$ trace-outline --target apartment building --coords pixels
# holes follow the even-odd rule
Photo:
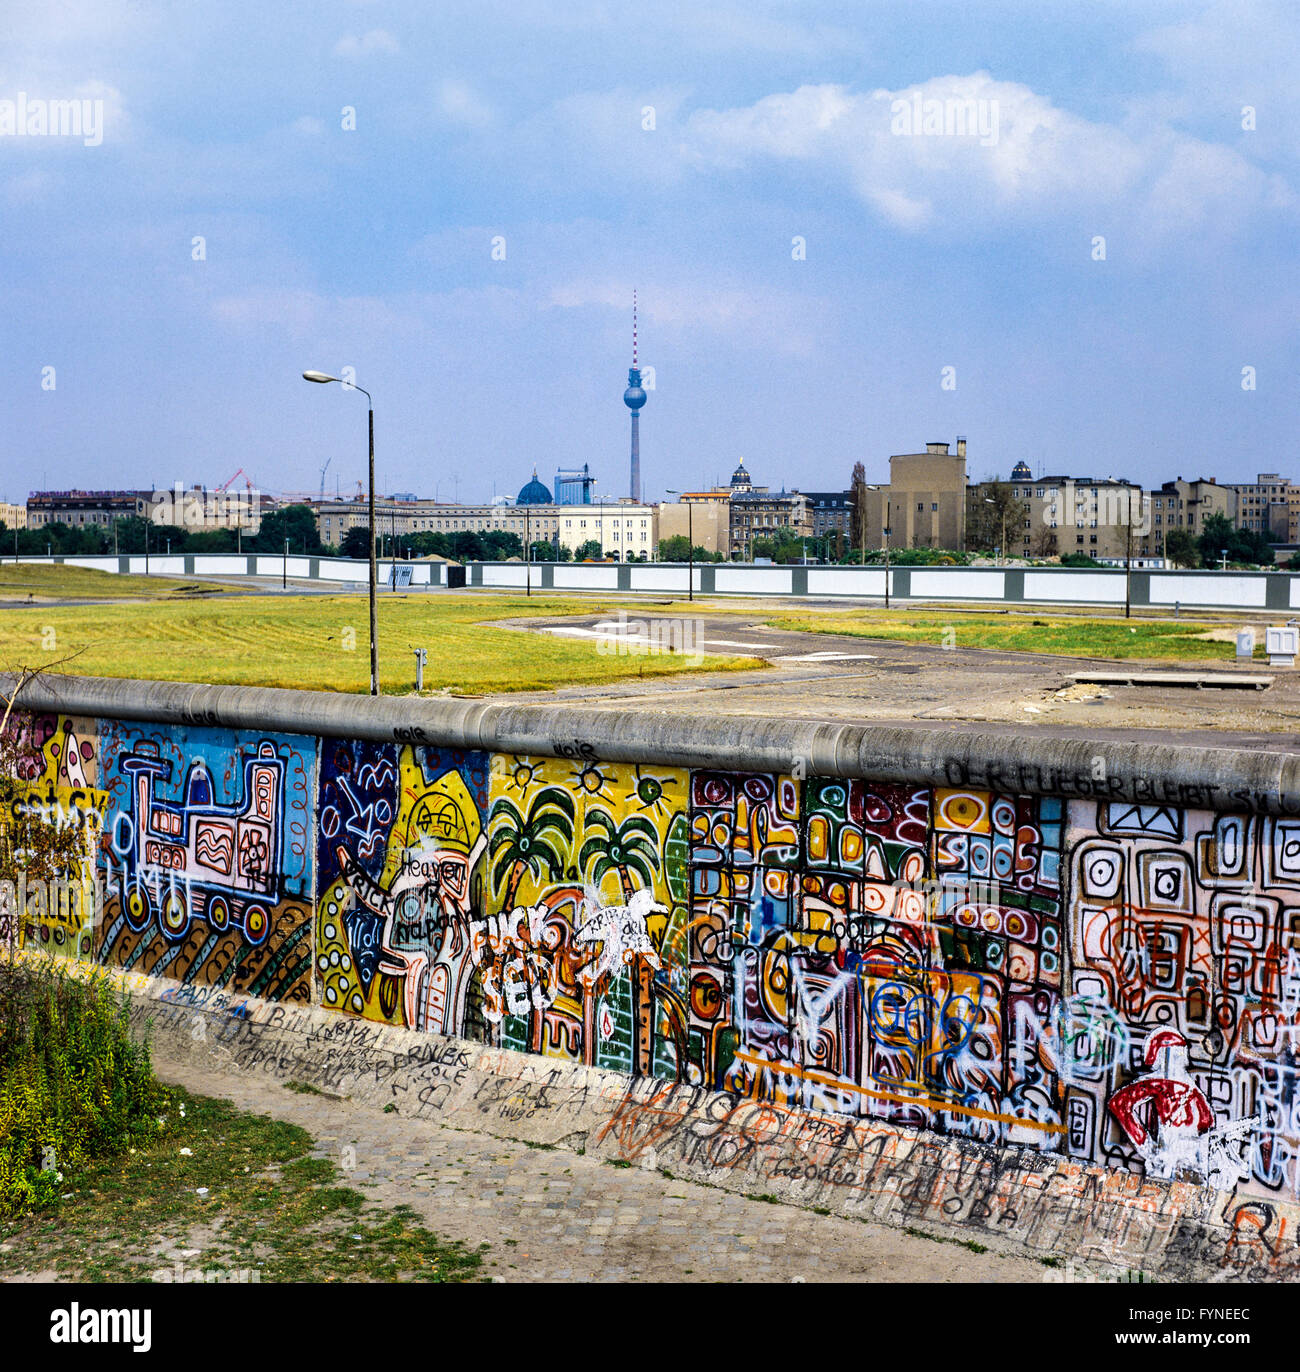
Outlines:
[[[475,505],[442,503],[429,500],[400,501],[376,497],[376,533],[395,538],[422,532],[483,532],[501,530],[517,534],[521,541],[548,541],[574,551],[589,541],[599,542],[606,556],[625,562],[630,554],[652,556],[657,542],[657,513],[654,507],[623,500],[584,505],[560,505],[552,502],[522,505],[508,503]],[[350,529],[368,527],[368,503],[363,499],[310,502],[323,545],[339,546]]]
[[[1231,486],[1220,485],[1212,477],[1187,481],[1180,477],[1148,492],[1145,526],[1134,550],[1135,554],[1144,557],[1163,557],[1165,552],[1165,540],[1170,530],[1183,529],[1199,537],[1207,520],[1218,513],[1234,523],[1239,521],[1239,505],[1237,489]]]
[[[32,492],[26,501],[27,527],[35,529],[59,523],[72,527],[100,526],[109,529],[117,519],[146,515],[149,492],[118,490],[69,490]]]
[[[1033,478],[1027,466],[1020,464],[1012,472],[1009,495],[1024,508],[1005,532],[1006,555],[1012,557],[1049,557],[1080,553],[1100,559],[1126,556],[1131,521],[1134,547],[1145,529],[1146,500],[1139,484],[1122,480],[1081,476],[1049,475]],[[979,503],[992,497],[993,490],[1006,482],[982,481],[969,486],[969,518],[978,518]]]
[[[1260,473],[1255,483],[1233,483],[1231,488],[1236,492],[1238,505],[1237,523],[1239,527],[1259,533],[1276,542],[1294,542],[1300,530],[1300,488],[1277,473]]]

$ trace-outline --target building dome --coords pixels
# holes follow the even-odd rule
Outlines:
[[[552,493],[544,484],[539,481],[535,469],[532,478],[519,492],[516,501],[516,505],[548,505],[553,503]]]
[[[1025,482],[1033,480],[1032,471],[1026,462],[1020,461],[1013,468],[1011,472],[1011,480]]]
[[[752,486],[752,482],[742,460],[733,473],[730,482],[731,488],[748,488]]]

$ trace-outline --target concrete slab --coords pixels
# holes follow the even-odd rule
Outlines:
[[[1196,672],[1192,670],[1171,672],[1097,670],[1071,673],[1070,678],[1073,682],[1103,685],[1125,685],[1200,689],[1204,688],[1266,690],[1273,685],[1274,677],[1229,673]]]

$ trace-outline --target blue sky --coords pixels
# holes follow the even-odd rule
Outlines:
[[[604,495],[626,494],[631,292],[640,291],[642,356],[657,381],[641,420],[645,493],[725,479],[742,456],[756,481],[805,489],[843,488],[856,460],[884,479],[889,455],[966,434],[971,477],[1007,473],[1015,461],[1078,474],[1249,480],[1271,469],[1297,476],[1300,174],[1300,18],[1289,0],[1254,3],[660,3],[648,5],[321,0],[312,6],[53,0],[0,14],[0,99],[102,99],[103,140],[0,135],[1,498],[22,499],[30,488],[222,482],[241,466],[264,491],[315,491],[323,462],[345,493],[365,474],[364,398],[301,381],[301,370],[351,368],[375,396],[380,487],[468,500],[517,489],[530,474],[590,462]],[[997,110],[997,137],[897,133],[894,101],[916,95]]]

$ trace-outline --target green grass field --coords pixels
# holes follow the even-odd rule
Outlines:
[[[7,610],[0,618],[0,662],[9,669],[58,663],[57,671],[85,675],[366,692],[370,683],[366,596],[232,596],[183,602],[171,600],[103,605],[43,605]],[[701,669],[699,664],[675,654],[624,656],[598,653],[596,643],[493,627],[485,621],[519,617],[604,613],[611,606],[588,598],[385,594],[379,603],[379,669],[384,692],[406,694],[414,689],[414,647],[426,647],[425,691],[472,695],[648,678]],[[756,669],[765,665],[756,659],[708,656],[702,668],[711,671]],[[627,605],[631,618],[645,609]]]
[[[38,600],[49,599],[100,598],[118,600],[132,599],[201,598],[216,594],[228,594],[232,588],[212,582],[156,576],[128,575],[58,564],[9,563],[0,563],[0,600],[23,599],[30,595]]]
[[[1231,626],[1206,622],[1081,618],[1075,614],[985,615],[909,608],[904,611],[857,611],[779,615],[765,621],[774,627],[790,630],[850,635],[864,638],[974,648],[1098,658],[1197,661],[1223,661],[1235,659],[1235,644],[1231,639]],[[1256,646],[1256,657],[1263,656],[1263,646]]]

